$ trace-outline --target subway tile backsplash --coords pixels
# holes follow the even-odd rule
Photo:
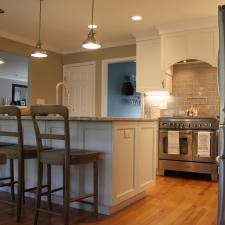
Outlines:
[[[158,102],[162,101],[167,103],[167,108],[161,109],[160,114],[162,116],[168,116],[185,115],[186,111],[189,107],[194,106],[198,109],[198,115],[203,116],[219,116],[219,97],[217,91],[217,69],[205,63],[198,63],[196,64],[182,64],[174,66],[173,81],[173,87],[171,96],[170,96],[165,99],[158,99]],[[153,105],[154,100],[147,96],[145,98],[145,113],[148,118],[149,109]]]

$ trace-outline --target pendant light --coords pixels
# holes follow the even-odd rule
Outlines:
[[[4,64],[5,63],[3,58],[0,57],[0,64]]]
[[[87,39],[83,42],[82,47],[88,49],[97,49],[101,48],[101,46],[97,40],[96,39],[96,33],[94,29],[94,4],[94,0],[92,0],[92,14],[91,25],[93,25],[89,27],[91,27],[89,32],[88,35]]]
[[[41,25],[42,9],[42,1],[44,0],[40,0],[40,4],[39,17],[39,25],[38,36],[38,40],[36,45],[34,49],[31,54],[32,57],[40,58],[44,58],[48,56],[46,50],[45,51],[42,47],[41,36]]]

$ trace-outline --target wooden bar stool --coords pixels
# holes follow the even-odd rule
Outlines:
[[[64,216],[64,225],[69,225],[69,208],[71,202],[78,202],[83,203],[90,204],[94,206],[94,212],[97,217],[98,211],[98,160],[101,153],[96,151],[92,151],[75,149],[70,149],[70,142],[69,119],[69,115],[67,107],[59,105],[45,105],[41,106],[31,106],[31,112],[34,124],[38,148],[38,187],[36,203],[36,209],[34,221],[34,225],[37,225],[38,220],[39,212],[45,212],[53,215]],[[42,188],[41,190],[43,175],[43,164],[57,165],[61,165],[63,168],[63,176],[64,210],[63,214],[56,213],[51,210],[45,210],[40,207],[41,200],[41,196],[48,194],[46,193],[42,193]],[[93,163],[93,177],[94,175],[93,184],[93,193],[83,196],[79,196],[76,198],[70,198],[70,169],[71,165],[87,164],[88,163]],[[57,114],[61,116],[64,120],[64,134],[41,134],[36,118],[36,116],[41,115],[48,115],[50,114]],[[43,150],[42,141],[43,139],[47,139],[64,140],[64,149]],[[90,202],[84,199],[93,197],[93,202]],[[51,193],[62,189],[58,188],[50,191]]]
[[[16,117],[17,127],[15,127],[15,131],[6,131],[0,130],[0,137],[13,137],[17,139],[17,144],[3,143],[0,146],[0,154],[5,156],[10,162],[10,176],[8,177],[0,178],[0,181],[6,181],[2,183],[1,182],[0,187],[4,187],[9,186],[11,189],[11,195],[12,201],[0,200],[2,202],[13,205],[16,205],[17,211],[17,222],[20,222],[22,202],[23,198],[25,201],[25,192],[33,191],[37,189],[37,187],[30,188],[25,190],[24,169],[24,164],[26,159],[33,159],[37,158],[37,146],[28,146],[23,144],[23,133],[20,109],[15,106],[4,106],[0,108],[0,114],[6,114]],[[18,160],[18,181],[14,181],[14,160]],[[14,185],[18,182],[18,190],[17,200],[15,203],[15,196]],[[4,183],[8,180],[8,183]]]

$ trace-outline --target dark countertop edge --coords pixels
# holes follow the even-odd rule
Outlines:
[[[151,122],[158,121],[158,119],[137,118],[120,118],[102,117],[70,117],[69,120],[72,121],[81,121],[104,122],[121,122],[125,121],[130,122]],[[59,121],[64,120],[60,117],[56,116],[51,116],[47,117],[39,117],[39,120],[50,121]],[[10,116],[0,116],[0,120],[14,120],[15,118],[16,117]],[[31,117],[29,116],[22,116],[22,120],[31,120]]]

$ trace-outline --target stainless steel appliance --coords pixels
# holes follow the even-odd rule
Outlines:
[[[218,12],[219,32],[219,47],[218,68],[218,88],[220,99],[220,109],[219,142],[219,146],[218,150],[219,156],[218,155],[217,160],[219,167],[219,184],[218,205],[218,225],[225,225],[225,145],[224,147],[225,141],[225,5],[223,6],[219,6]]]
[[[159,174],[164,175],[165,170],[169,170],[204,173],[210,174],[213,181],[217,180],[217,167],[216,162],[218,135],[218,120],[215,118],[186,117],[182,118],[160,118],[159,123],[159,163],[158,170]],[[198,135],[199,131],[209,132],[210,138],[210,155],[206,157],[199,156],[198,151]],[[168,154],[168,135],[169,131],[179,131],[179,154]]]

